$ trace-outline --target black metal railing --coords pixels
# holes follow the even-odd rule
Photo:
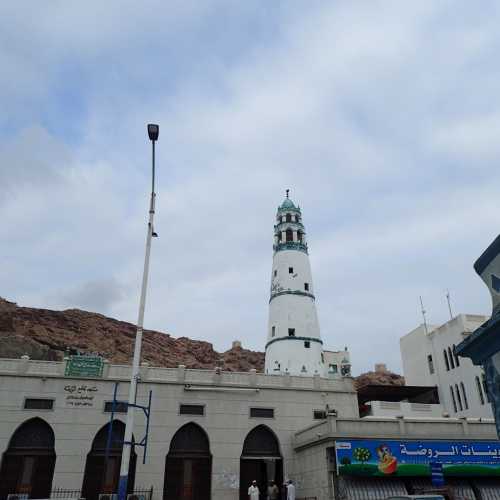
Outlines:
[[[77,499],[82,498],[81,491],[80,489],[76,490],[76,489],[54,488],[53,488],[51,492],[50,497],[52,499],[76,498]]]
[[[50,495],[50,499],[78,499],[83,498],[82,493],[80,489],[53,488]],[[133,492],[128,494],[128,496],[135,495],[139,498],[133,500],[152,500],[153,496],[153,487],[148,488],[138,488],[133,490]]]

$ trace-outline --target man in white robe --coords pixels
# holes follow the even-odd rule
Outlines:
[[[249,500],[259,500],[260,491],[259,490],[256,480],[253,480],[251,485],[248,490],[248,496]]]

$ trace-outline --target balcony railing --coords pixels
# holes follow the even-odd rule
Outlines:
[[[288,241],[290,242],[280,242],[276,244],[272,245],[275,252],[286,250],[296,250],[301,251],[305,253],[308,253],[308,248],[307,244],[300,242],[293,242]]]

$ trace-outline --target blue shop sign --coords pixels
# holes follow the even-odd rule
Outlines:
[[[445,476],[500,476],[500,441],[410,441],[388,440],[345,440],[335,442],[337,470],[339,474],[370,476],[431,476],[431,464],[442,464],[442,471]]]

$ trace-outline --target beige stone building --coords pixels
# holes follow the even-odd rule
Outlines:
[[[211,500],[247,500],[246,492],[251,480],[255,478],[263,490],[267,480],[273,479],[281,485],[286,478],[294,480],[299,498],[322,499],[364,499],[367,488],[382,495],[410,490],[416,478],[394,477],[363,477],[341,473],[336,462],[336,447],[358,439],[378,443],[406,442],[418,447],[424,440],[458,443],[476,443],[476,448],[495,441],[494,422],[465,419],[360,418],[352,378],[295,377],[207,370],[169,369],[143,366],[137,404],[147,404],[150,390],[153,395],[149,426],[146,461],[142,462],[143,447],[136,447],[136,457],[131,468],[131,492],[148,495],[152,491],[152,499]],[[98,499],[99,495],[116,493],[124,417],[130,367],[104,364],[102,372],[92,377],[76,377],[67,372],[66,362],[2,359],[0,366],[0,500],[15,492],[35,499],[58,495]],[[450,478],[448,483],[465,491],[492,486],[483,480]],[[146,418],[138,414],[134,431],[135,442],[140,443],[146,434]],[[115,388],[116,400],[112,432],[108,433]],[[427,473],[416,482],[431,484]]]

